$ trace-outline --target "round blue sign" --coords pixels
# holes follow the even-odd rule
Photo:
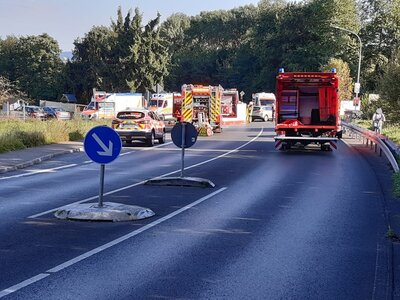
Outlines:
[[[122,147],[122,143],[120,138],[117,132],[111,128],[106,126],[98,126],[91,129],[86,135],[84,141],[84,148],[86,153],[94,162],[102,164],[106,164],[111,162],[116,159],[119,155],[121,151]]]
[[[182,148],[182,136],[183,126],[185,127],[184,148],[188,148],[194,145],[197,140],[198,133],[195,127],[190,123],[185,123],[187,122],[183,123],[179,123],[175,124],[171,131],[171,138],[173,142],[177,147]]]

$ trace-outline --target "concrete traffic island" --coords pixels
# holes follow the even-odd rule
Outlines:
[[[147,180],[144,184],[147,185],[171,186],[197,187],[208,188],[214,188],[215,184],[212,182],[210,180],[196,177],[162,177],[160,178],[156,178]]]
[[[101,208],[98,203],[87,203],[72,205],[63,208],[56,211],[54,215],[59,219],[77,220],[84,221],[110,221],[114,222],[131,221],[143,219],[151,217],[156,214],[150,209],[138,206],[126,205],[118,203],[109,202],[105,202]]]

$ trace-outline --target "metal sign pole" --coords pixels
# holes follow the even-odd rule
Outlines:
[[[103,207],[103,201],[104,183],[104,178],[105,168],[105,164],[100,164],[100,179],[99,196],[99,200],[98,207]]]
[[[181,177],[183,177],[184,169],[184,163],[185,145],[186,123],[187,122],[183,122],[182,125],[182,139],[181,146],[182,150],[181,163]]]

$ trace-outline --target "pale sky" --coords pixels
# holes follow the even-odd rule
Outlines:
[[[140,11],[143,15],[143,24],[149,20],[156,17],[157,11],[160,12],[162,20],[164,20],[173,13],[180,12],[190,15],[196,15],[203,11],[217,10],[222,9],[226,10],[250,4],[256,5],[260,0],[199,0],[195,1],[173,0],[0,0],[0,36],[3,40],[8,35],[22,36],[35,35],[46,33],[58,41],[60,48],[64,51],[71,51],[73,48],[73,42],[78,37],[83,37],[93,26],[102,25],[109,26],[111,23],[111,19],[116,20],[118,5],[122,8],[123,16],[126,16],[129,9],[139,7]]]

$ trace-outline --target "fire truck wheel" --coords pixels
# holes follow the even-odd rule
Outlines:
[[[281,150],[286,151],[284,150],[289,150],[290,148],[290,144],[286,143],[282,143],[282,145]]]
[[[162,137],[158,139],[159,143],[160,144],[164,144],[166,140],[166,136],[165,132],[163,132]]]
[[[151,135],[146,141],[147,146],[151,147],[154,146],[154,141],[155,139],[154,132],[152,132]]]
[[[324,151],[331,151],[331,147],[328,145],[321,145],[321,150]]]

